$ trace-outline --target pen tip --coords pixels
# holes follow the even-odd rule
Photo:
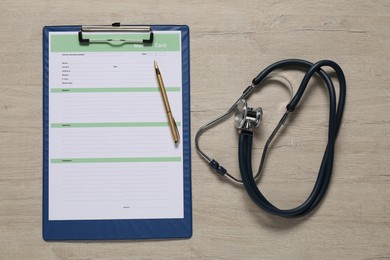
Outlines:
[[[154,65],[155,69],[158,69],[158,66],[156,61],[154,59]]]

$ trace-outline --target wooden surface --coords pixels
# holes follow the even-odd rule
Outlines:
[[[389,114],[390,80],[390,1],[377,1],[197,1],[185,3],[181,1],[30,1],[1,0],[0,5],[0,146],[0,259],[183,259],[371,259],[390,258],[390,162],[389,158],[390,142]],[[322,59],[333,59],[341,65],[347,77],[347,101],[343,123],[337,142],[335,162],[332,180],[327,195],[317,211],[308,217],[296,219],[286,219],[270,216],[255,206],[242,188],[231,185],[212,173],[193,148],[192,160],[193,214],[193,237],[189,240],[102,242],[43,242],[42,234],[42,27],[46,25],[90,24],[108,24],[115,21],[134,24],[188,24],[191,31],[191,94],[192,138],[199,126],[228,108],[258,72],[273,62],[287,58],[299,58],[315,61]],[[316,176],[325,143],[328,99],[322,85],[312,85],[299,108],[288,123],[284,132],[273,145],[260,186],[273,203],[281,207],[291,207],[303,201],[310,191]],[[263,125],[256,135],[255,148],[256,167],[265,140],[281,115],[289,93],[278,84],[272,83],[263,88],[250,99],[251,106],[262,106],[265,114]],[[238,177],[237,150],[237,135],[231,118],[203,136],[201,146]],[[297,88],[302,73],[282,72]]]

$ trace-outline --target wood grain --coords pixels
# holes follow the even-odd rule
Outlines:
[[[389,158],[390,142],[389,112],[390,106],[390,1],[375,1],[282,1],[137,1],[22,1],[1,0],[0,5],[0,118],[0,259],[7,259],[295,259],[371,259],[390,258],[390,162]],[[213,174],[193,149],[192,162],[194,236],[189,240],[102,242],[43,242],[42,234],[42,27],[46,25],[91,24],[109,24],[115,21],[134,24],[188,24],[191,31],[191,96],[192,136],[203,123],[227,109],[257,73],[271,63],[284,58],[300,58],[309,60],[332,59],[339,63],[345,71],[348,85],[345,115],[338,140],[332,182],[325,199],[316,212],[310,216],[298,219],[283,219],[271,216],[254,206],[242,188],[231,185]],[[302,202],[309,193],[314,181],[325,144],[328,99],[322,87],[312,83],[310,91],[283,135],[275,143],[269,157],[260,187],[273,202],[282,207],[290,207]],[[238,176],[236,131],[229,120],[202,136],[202,147]],[[255,143],[255,158],[259,157],[264,142],[278,118],[289,95],[279,87],[270,86],[263,89],[249,100],[253,106],[263,106],[266,118]],[[302,73],[283,72],[297,87]]]

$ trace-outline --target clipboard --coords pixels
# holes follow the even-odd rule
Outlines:
[[[43,239],[48,241],[55,240],[90,240],[147,239],[188,238],[192,236],[191,161],[190,132],[190,81],[189,30],[188,26],[180,25],[123,26],[117,22],[109,26],[47,26],[43,28]],[[179,35],[181,71],[181,86],[177,87],[175,91],[180,91],[182,103],[182,118],[181,122],[182,138],[181,142],[182,150],[182,171],[181,169],[182,179],[180,179],[182,191],[182,213],[180,217],[150,217],[146,218],[134,216],[130,218],[100,218],[92,219],[75,216],[69,219],[52,219],[49,214],[51,209],[50,204],[53,200],[50,194],[51,182],[55,178],[54,171],[50,171],[50,164],[58,161],[63,162],[67,160],[51,158],[50,142],[55,142],[58,137],[50,132],[56,125],[50,122],[50,116],[56,112],[50,110],[51,92],[75,91],[75,89],[62,87],[56,89],[51,86],[50,72],[54,61],[50,59],[51,43],[50,37],[54,33],[62,33],[63,31],[72,35],[72,39],[78,41],[76,52],[65,52],[73,55],[80,54],[84,50],[97,50],[113,43],[115,47],[106,56],[115,55],[127,48],[141,47],[146,50],[156,48],[158,33],[175,33]],[[124,33],[130,36],[134,33],[140,37],[136,39],[123,37]],[[108,165],[119,158],[113,158],[103,165]],[[89,163],[83,163],[82,159],[78,159],[81,166]],[[69,209],[70,213],[81,209]],[[114,36],[109,38],[103,38],[108,34]],[[168,141],[172,142],[171,136],[167,136]],[[97,39],[93,37],[96,32]],[[77,158],[72,159],[77,163]],[[129,92],[134,90],[125,90]]]

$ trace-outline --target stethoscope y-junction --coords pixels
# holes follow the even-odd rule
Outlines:
[[[312,63],[304,60],[294,59],[289,59],[277,62],[267,67],[254,78],[251,85],[245,89],[243,93],[235,103],[223,114],[200,127],[195,136],[195,142],[196,148],[201,157],[219,174],[234,182],[243,184],[250,198],[262,209],[272,214],[284,217],[298,217],[306,214],[312,211],[319,204],[325,193],[329,184],[332,172],[336,137],[338,133],[342,119],[346,95],[346,84],[344,74],[342,70],[338,64],[329,60],[323,60],[316,63]],[[327,138],[327,144],[314,186],[308,198],[300,205],[291,209],[279,209],[266,199],[259,189],[256,182],[261,174],[263,166],[269,146],[279,130],[288,118],[289,113],[293,112],[298,105],[303,95],[310,80],[314,74],[318,74],[325,84],[329,97],[329,118]],[[252,108],[248,107],[246,100],[255,88],[256,90],[272,72],[281,69],[302,69],[306,71],[305,75],[298,89],[286,107],[286,110],[276,127],[273,131],[265,144],[258,171],[255,175],[252,169],[252,152],[253,130],[260,125],[263,113],[261,108]],[[201,150],[199,144],[199,138],[206,130],[229,117],[235,111],[235,125],[239,130],[239,140],[238,157],[241,176],[241,180],[233,176],[221,165],[216,160],[212,159]],[[329,67],[333,69],[338,80],[340,88],[337,103],[335,89],[331,76],[322,68]]]

